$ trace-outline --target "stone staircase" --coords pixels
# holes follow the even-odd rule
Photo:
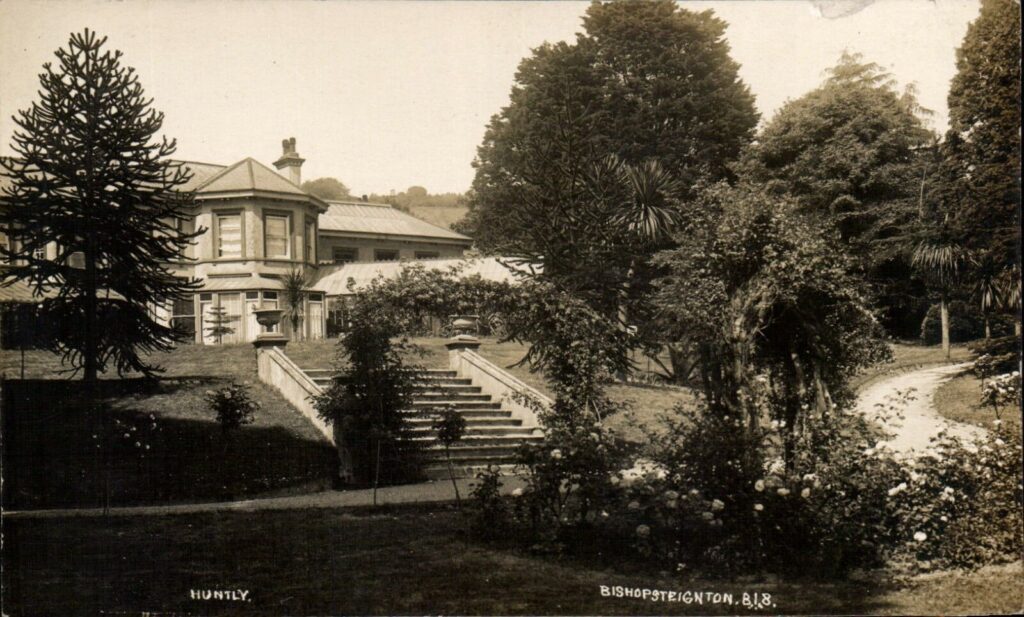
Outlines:
[[[543,441],[541,431],[533,428],[523,428],[523,420],[513,418],[513,412],[503,408],[502,402],[495,401],[470,379],[460,378],[455,371],[431,369],[420,372],[411,410],[406,410],[415,440],[422,440],[428,459],[424,470],[430,478],[447,477],[448,472],[443,446],[436,440],[436,432],[433,428],[437,412],[451,406],[466,419],[466,431],[462,439],[450,449],[452,463],[457,476],[466,477],[489,465],[508,466],[514,463],[516,449],[523,443]],[[326,369],[302,369],[321,389],[329,386],[333,377],[333,371]]]

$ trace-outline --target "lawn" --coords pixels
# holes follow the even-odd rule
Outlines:
[[[587,557],[543,556],[476,543],[465,536],[466,520],[450,506],[438,505],[366,510],[291,511],[39,520],[4,518],[4,613],[11,615],[92,615],[106,612],[204,614],[573,614],[982,614],[1022,610],[1020,563],[971,574],[940,574],[898,585],[877,580],[826,582],[808,580],[784,581],[754,577],[728,581],[677,578],[622,558],[605,546],[593,545]],[[732,593],[733,603],[671,603],[601,596],[601,585],[683,592]],[[247,602],[190,599],[191,589],[246,590]],[[770,593],[772,605],[756,612],[742,606],[742,593]]]
[[[331,485],[336,455],[317,430],[273,389],[257,380],[254,351],[251,344],[214,347],[182,346],[173,352],[154,357],[166,370],[162,378],[153,382],[137,378],[118,380],[104,374],[102,400],[111,410],[104,425],[102,416],[82,403],[80,382],[63,373],[58,357],[46,352],[26,352],[26,382],[12,380],[5,383],[4,435],[4,504],[6,508],[93,506],[99,502],[106,476],[100,459],[101,445],[114,455],[110,480],[111,504],[120,505],[225,499],[323,489]],[[205,391],[233,382],[248,384],[251,395],[262,406],[253,423],[225,435],[204,400]],[[16,351],[0,354],[0,366],[8,375],[20,373],[20,359]]]
[[[970,373],[964,373],[943,384],[936,390],[933,403],[940,414],[948,419],[994,429],[994,422],[997,418],[995,412],[990,406],[980,405],[981,387],[981,380]],[[1000,409],[1000,417],[1008,428],[1019,432],[1022,427],[1020,409],[1011,407]]]
[[[964,343],[951,345],[950,356],[948,360],[940,346],[927,346],[914,341],[899,341],[891,344],[893,355],[892,362],[875,365],[863,371],[852,379],[851,383],[854,388],[860,388],[875,380],[897,373],[937,365],[952,363],[966,362],[972,359],[973,355]]]

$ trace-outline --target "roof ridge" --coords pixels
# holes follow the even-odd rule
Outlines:
[[[178,163],[206,165],[210,166],[221,167],[223,168],[227,166],[219,163],[212,163],[194,160],[184,159],[176,159],[172,158],[171,160]]]

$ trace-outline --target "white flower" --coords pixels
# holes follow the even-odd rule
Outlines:
[[[804,499],[809,498],[811,492],[810,488],[805,487],[801,492],[801,497],[806,498]]]
[[[784,497],[785,496],[789,495],[790,493],[789,489],[785,488],[780,488],[777,490],[777,494]]]
[[[994,442],[997,446],[1001,446],[1005,445],[1005,443],[1002,439],[998,438],[996,438]]]
[[[636,533],[639,537],[644,538],[648,537],[650,534],[650,526],[642,524],[636,528]]]
[[[918,543],[923,542],[927,540],[927,534],[921,531],[917,531],[913,536],[915,541],[920,542]]]
[[[943,492],[946,494],[950,494],[950,495],[954,493],[954,490],[950,487],[946,486],[945,488],[944,486]]]
[[[560,449],[555,449],[550,452],[550,457],[553,459],[557,460],[562,458],[562,453]]]
[[[514,497],[521,497],[523,494],[523,489],[521,488],[515,488],[510,494]]]
[[[621,481],[621,479],[616,475],[612,475],[609,480],[612,485],[614,486],[618,485]]]
[[[609,516],[608,512],[602,510],[600,514],[601,517],[604,518],[608,518]]]
[[[993,421],[993,425],[998,427],[1002,425],[1002,420],[1001,420],[998,419]]]
[[[638,510],[640,509],[640,505],[638,501],[632,501],[628,504],[627,508],[630,510]]]
[[[757,502],[754,506],[754,510],[759,512],[764,510],[764,506],[762,504],[758,503]]]
[[[675,500],[679,498],[679,493],[673,490],[669,490],[664,493],[665,499],[670,501]]]
[[[754,487],[756,491],[761,492],[765,489],[765,484],[763,480],[760,479],[755,482]]]
[[[725,506],[724,502],[717,499],[713,499],[711,506],[712,511],[719,511],[723,510]]]
[[[946,515],[942,515],[941,517],[940,515],[940,520],[944,522],[948,522],[948,518]]]
[[[676,508],[678,504],[677,500],[670,500],[666,502],[666,506],[670,509],[674,509]]]
[[[692,497],[698,497],[700,494],[698,490],[696,489],[691,489],[688,494]]]
[[[816,474],[812,473],[808,473],[803,476],[803,481],[807,482],[811,482],[817,479],[817,478]]]
[[[712,512],[706,511],[701,515],[704,520],[709,521],[713,520],[714,516]]]

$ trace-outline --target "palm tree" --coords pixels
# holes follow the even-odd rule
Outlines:
[[[963,268],[971,261],[968,251],[959,245],[949,242],[923,241],[915,247],[912,258],[912,264],[939,293],[942,336],[942,348],[948,360],[950,354],[948,296],[951,289],[959,279]]]
[[[999,308],[1013,314],[1015,335],[1019,337],[1021,333],[1021,276],[1020,267],[1016,264],[1003,269],[995,279],[995,285],[998,291]]]
[[[284,306],[282,316],[291,326],[291,335],[296,340],[301,339],[301,333],[300,324],[303,317],[303,299],[307,283],[306,278],[300,270],[293,268],[282,278]]]
[[[991,338],[990,314],[993,309],[998,307],[1002,302],[1001,298],[1000,287],[995,277],[988,273],[981,275],[975,283],[972,290],[972,294],[978,301],[984,319],[985,337],[986,341]]]

